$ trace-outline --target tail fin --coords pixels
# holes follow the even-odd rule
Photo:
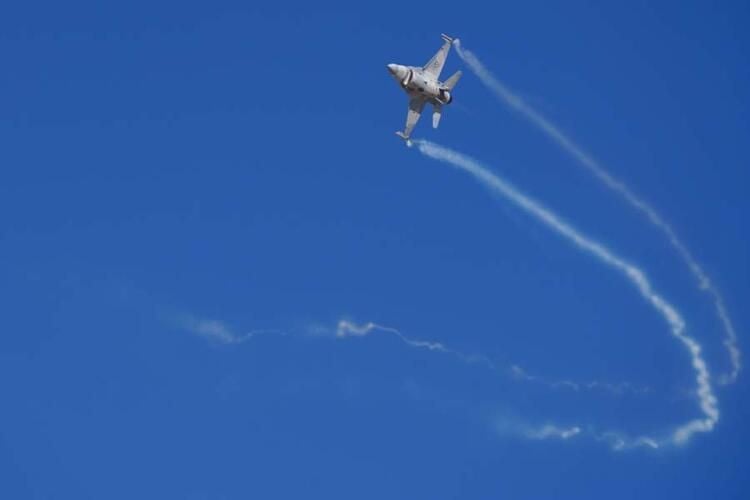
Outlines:
[[[451,44],[454,40],[454,38],[449,36],[445,34],[441,34],[442,39],[447,42],[451,42]]]
[[[450,77],[443,83],[444,87],[450,90],[452,90],[455,86],[462,75],[462,72],[463,71],[459,70]]]

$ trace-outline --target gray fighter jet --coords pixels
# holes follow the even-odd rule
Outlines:
[[[443,106],[451,103],[453,99],[452,92],[463,72],[458,71],[442,83],[439,77],[454,39],[442,33],[444,44],[423,68],[388,63],[387,67],[392,76],[396,79],[409,98],[408,110],[405,129],[395,133],[408,142],[413,129],[420,117],[425,103],[430,103],[433,107],[433,128],[437,128],[440,120]]]

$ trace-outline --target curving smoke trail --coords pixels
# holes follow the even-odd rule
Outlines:
[[[501,101],[520,114],[549,137],[554,142],[598,179],[604,185],[621,196],[635,209],[645,216],[650,223],[661,231],[686,265],[698,283],[699,288],[707,293],[711,298],[717,315],[725,331],[724,345],[730,358],[731,368],[729,372],[720,376],[719,383],[728,384],[735,382],[742,367],[741,353],[738,344],[737,335],[720,291],[713,284],[708,276],[673,229],[654,208],[638,196],[626,185],[612,175],[588,153],[579,146],[558,127],[524,101],[491,73],[471,51],[463,48],[458,39],[453,42],[458,54],[485,86],[489,88]]]
[[[688,350],[696,377],[696,393],[702,414],[702,418],[696,418],[676,427],[669,438],[658,440],[648,437],[640,437],[627,442],[616,433],[606,433],[610,436],[617,436],[617,447],[621,448],[646,444],[684,444],[697,432],[709,432],[714,428],[719,419],[718,401],[712,389],[710,373],[701,353],[701,347],[695,339],[685,333],[685,322],[675,307],[654,290],[645,272],[635,265],[626,261],[601,243],[586,235],[539,202],[525,195],[512,185],[472,158],[434,143],[423,140],[415,140],[418,150],[424,155],[469,173],[487,188],[511,202],[575,245],[580,250],[595,258],[608,267],[620,273],[633,284],[640,294],[662,317],[667,323],[672,334]]]

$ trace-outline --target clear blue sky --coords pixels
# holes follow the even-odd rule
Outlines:
[[[750,323],[746,301],[750,293],[748,168],[750,123],[750,9],[745,2],[634,2],[605,6],[600,2],[404,2],[341,6],[315,2],[131,2],[116,6],[99,2],[26,2],[0,7],[0,298],[3,323],[0,338],[0,498],[223,498],[432,498],[749,498],[747,374],[734,386],[717,389],[722,417],[715,431],[674,450],[617,452],[592,439],[532,440],[497,430],[497,420],[615,428],[631,434],[656,432],[698,416],[690,361],[663,323],[625,281],[466,177],[405,147],[392,132],[403,127],[407,101],[384,67],[391,62],[421,66],[440,45],[440,32],[456,35],[501,78],[655,206],[673,225],[724,294],[743,346]],[[649,272],[659,290],[681,309],[714,374],[728,370],[721,329],[708,302],[662,237],[528,123],[495,100],[453,52],[444,71],[466,71],[437,131],[424,118],[414,134],[470,154]],[[433,341],[553,380],[627,382],[650,391],[640,395],[566,391],[518,381],[440,353],[411,348],[385,332],[343,340],[329,335],[340,318],[393,326],[411,338]],[[256,329],[282,331],[224,344],[217,332],[239,335]]]

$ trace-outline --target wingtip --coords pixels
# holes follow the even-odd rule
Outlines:
[[[401,138],[405,142],[408,147],[411,147],[413,144],[409,136],[405,135],[404,133],[400,131],[396,131],[395,134]]]
[[[452,43],[454,45],[458,45],[458,40],[459,39],[454,36],[447,35],[444,33],[440,33],[440,36],[444,41]]]

